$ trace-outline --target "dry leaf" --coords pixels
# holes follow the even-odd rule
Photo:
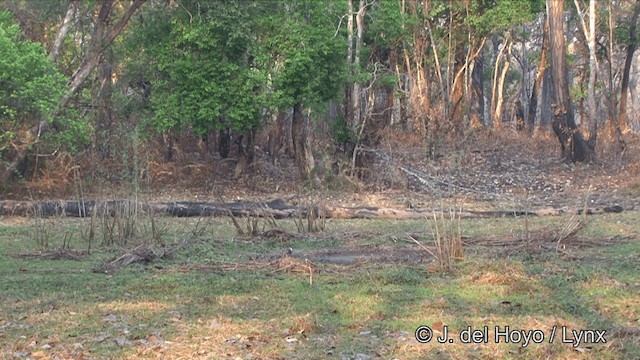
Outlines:
[[[443,331],[443,323],[440,321],[436,321],[438,322],[433,323],[431,327],[431,328],[434,332],[438,332],[442,333]]]

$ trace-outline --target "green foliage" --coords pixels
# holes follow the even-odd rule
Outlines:
[[[273,80],[273,95],[270,102],[271,106],[280,108],[300,103],[310,104],[336,98],[344,76],[344,57],[346,46],[344,38],[335,36],[334,21],[338,18],[330,1],[320,1],[316,2],[295,2],[286,7],[284,2],[262,3],[274,8],[264,10],[260,23],[260,32],[265,36],[260,48],[262,64],[257,64],[268,71]]]
[[[331,129],[332,135],[334,139],[338,144],[342,144],[355,143],[356,138],[357,136],[344,119],[340,118],[333,121],[331,125]]]
[[[390,1],[383,1],[374,3],[369,12],[370,16],[367,23],[367,29],[365,34],[367,43],[375,44],[377,47],[394,49],[403,43],[406,37],[411,35],[410,31],[418,24],[418,19],[405,13],[403,14],[400,2]],[[422,10],[421,6],[418,10]]]
[[[129,48],[144,47],[144,56],[129,64],[127,72],[138,80],[150,81],[153,87],[150,103],[152,113],[150,124],[158,130],[176,129],[183,130],[191,129],[200,135],[210,130],[228,127],[238,131],[244,131],[258,125],[264,101],[261,90],[266,83],[266,76],[252,66],[252,49],[250,4],[242,1],[197,3],[184,2],[179,10],[166,15],[165,9],[152,10],[138,32],[132,35],[127,44]]]
[[[534,15],[544,10],[544,6],[540,6],[541,1],[537,0],[521,1],[507,1],[485,0],[481,0],[477,2],[471,2],[470,15],[465,18],[466,24],[476,29],[478,35],[484,35],[507,28],[515,24],[533,20]]]
[[[166,8],[152,8],[145,13],[139,31],[133,32],[124,44],[129,49],[145,49],[125,67],[130,84],[148,80],[153,86],[149,103],[149,125],[158,130],[176,129],[180,131],[190,130],[202,134],[207,131],[228,128],[241,132],[258,126],[266,111],[302,103],[308,106],[336,97],[341,81],[345,45],[342,37],[334,37],[334,19],[340,19],[329,14],[332,8],[331,3],[312,3],[224,1],[198,2],[185,1],[168,12]]]
[[[66,80],[63,75],[58,72],[47,56],[43,48],[40,44],[20,39],[20,28],[13,23],[11,14],[4,12],[0,14],[0,76],[0,131],[0,152],[4,149],[18,131],[36,125],[42,119],[52,121],[52,113],[64,92]]]
[[[569,94],[572,101],[573,102],[578,102],[583,101],[587,99],[587,88],[580,84],[575,84],[569,88]]]
[[[82,115],[80,109],[71,107],[66,109],[61,113],[56,115],[57,122],[60,127],[59,131],[46,133],[44,137],[47,143],[55,147],[63,146],[73,152],[79,151],[89,144],[94,133],[94,129],[90,122],[90,118]]]

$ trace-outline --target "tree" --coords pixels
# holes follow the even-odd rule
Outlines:
[[[310,138],[309,110],[305,116],[305,109],[310,110],[312,106],[336,98],[343,80],[345,39],[337,36],[335,28],[339,19],[334,1],[303,2],[292,1],[288,3],[277,2],[270,5],[271,9],[266,9],[261,17],[260,32],[265,37],[261,43],[260,57],[262,61],[261,66],[267,70],[272,81],[273,89],[269,102],[274,109],[293,108],[291,129],[291,135],[293,142],[293,154],[302,178],[308,180],[313,177],[314,161]]]
[[[575,162],[588,162],[594,160],[595,156],[594,145],[585,140],[574,118],[574,111],[569,92],[569,85],[567,79],[566,54],[564,36],[564,1],[547,0],[552,74],[555,100],[552,126],[561,146],[563,160]]]
[[[219,132],[219,152],[224,157],[229,156],[232,132],[236,134],[239,156],[236,171],[240,174],[253,157],[253,133],[262,120],[262,111],[267,106],[265,96],[267,82],[266,73],[259,63],[258,47],[254,36],[256,23],[254,4],[243,1],[225,1],[201,3],[193,1],[183,1],[180,6],[150,8],[138,30],[127,39],[126,49],[144,49],[144,55],[127,63],[127,76],[131,78],[130,84],[148,84],[153,90],[150,95],[147,122],[150,128],[161,132],[174,131],[179,134],[191,132],[203,137],[212,132]]]
[[[543,94],[545,74],[548,74],[549,70],[547,66],[548,62],[549,32],[548,19],[545,13],[542,23],[542,39],[540,47],[540,57],[538,63],[538,67],[535,79],[534,80],[529,101],[529,112],[527,122],[527,128],[530,132],[534,131],[536,124],[536,118],[538,111],[538,101],[543,99]],[[542,107],[545,104],[541,104]]]
[[[113,0],[106,0],[95,3],[95,12],[90,13],[94,21],[88,47],[79,52],[85,53],[78,66],[68,80],[66,89],[63,94],[59,97],[57,106],[48,110],[52,113],[40,116],[40,121],[29,130],[28,136],[32,141],[26,150],[17,152],[16,163],[22,163],[30,151],[30,147],[41,139],[52,128],[56,130],[52,137],[64,141],[71,146],[74,142],[79,143],[87,134],[89,127],[79,114],[79,108],[75,106],[66,108],[70,101],[82,88],[86,80],[97,66],[103,53],[115,40],[123,30],[133,14],[146,0],[134,0],[129,7],[124,10],[121,17],[113,20],[114,8],[120,8],[120,4]],[[50,22],[51,18],[41,19],[39,14],[33,18],[29,18],[32,8],[51,7],[49,2],[8,2],[7,7],[20,18],[20,22],[29,33],[31,38],[37,38],[46,43],[48,29],[54,27]],[[54,39],[49,57],[60,62],[59,58],[64,49],[64,40],[72,27],[71,18],[78,13],[80,4],[75,0],[70,0],[67,12],[60,22],[58,31],[55,36],[51,35]],[[45,29],[38,29],[31,24],[38,24]],[[85,45],[84,40],[80,46]]]
[[[47,123],[51,122],[54,118],[52,114],[64,92],[65,78],[55,67],[40,44],[21,39],[19,27],[12,22],[12,14],[3,11],[0,15],[0,51],[3,55],[0,59],[0,156],[4,161],[6,168],[0,169],[0,181],[4,181],[10,173],[15,171],[37,139],[29,130],[41,121]]]
[[[620,106],[619,115],[615,131],[620,139],[620,132],[627,129],[627,102],[630,74],[630,70],[638,43],[637,30],[637,23],[640,12],[640,0],[635,1],[633,13],[629,21],[629,34],[626,52],[623,74],[621,85]]]
[[[596,55],[596,21],[595,0],[590,0],[589,13],[589,27],[587,28],[581,9],[580,4],[578,0],[573,0],[582,25],[582,29],[586,40],[589,51],[589,75],[587,95],[587,99],[589,111],[589,115],[588,119],[583,119],[589,134],[590,142],[594,143],[597,135],[598,114],[595,95],[596,77],[598,67]]]
[[[101,3],[99,12],[95,22],[90,44],[89,49],[80,65],[73,74],[70,79],[67,91],[60,101],[59,107],[64,108],[72,97],[80,88],[89,75],[96,67],[103,52],[109,47],[122,31],[135,11],[147,1],[145,0],[134,0],[124,13],[112,26],[108,28],[108,23],[114,20],[110,18],[115,0],[106,0]],[[61,27],[64,27],[64,21]]]

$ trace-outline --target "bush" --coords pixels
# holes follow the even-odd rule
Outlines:
[[[20,134],[25,130],[34,127],[42,120],[51,121],[55,109],[65,90],[66,79],[56,68],[47,55],[41,44],[21,39],[19,26],[13,23],[12,16],[9,12],[0,12],[0,19],[0,83],[0,156],[16,137],[21,138]],[[20,139],[19,143],[28,143],[35,139]]]

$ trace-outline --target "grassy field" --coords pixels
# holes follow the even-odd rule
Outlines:
[[[409,234],[427,246],[433,246],[429,221],[329,220],[323,233],[299,234],[292,222],[278,222],[293,237],[239,237],[229,219],[193,219],[155,218],[155,230],[140,220],[138,236],[124,244],[105,246],[103,235],[96,235],[90,254],[86,255],[90,219],[48,219],[0,218],[0,351],[4,358],[102,358],[375,359],[479,359],[483,358],[542,359],[640,359],[640,223],[635,212],[594,216],[576,233],[558,243],[556,237],[571,219],[567,217],[465,220],[459,223],[465,243],[465,256],[445,272],[439,271],[430,256],[408,238]],[[346,264],[320,263],[284,256],[291,247],[293,254],[367,249],[384,253],[410,249],[422,254],[419,261],[357,261]],[[143,244],[157,256],[146,264],[136,262],[108,272],[95,272]],[[437,338],[446,329],[453,343],[419,343],[413,333],[422,325],[432,328]],[[463,344],[468,328],[482,330],[486,325],[488,343]],[[508,325],[513,343],[495,343],[495,328],[503,332]],[[535,336],[525,346],[516,329]],[[77,259],[50,259],[46,255],[73,254]],[[576,344],[578,334],[591,342]],[[76,252],[58,250],[63,246]]]

